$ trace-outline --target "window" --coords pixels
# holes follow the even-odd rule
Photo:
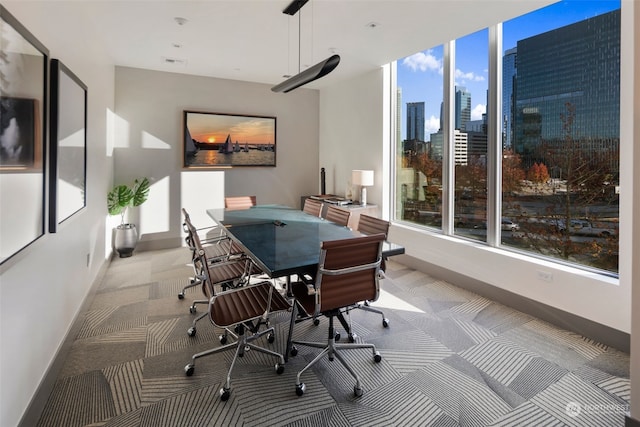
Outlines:
[[[442,169],[444,142],[442,115],[443,95],[443,45],[413,55],[398,62],[397,105],[401,112],[397,128],[397,134],[396,218],[432,227],[440,227],[442,219]]]
[[[501,59],[502,81],[493,81],[498,88],[496,100],[489,99],[487,87],[494,77],[488,75],[490,37],[487,29],[450,42],[451,50],[442,45],[396,61],[399,114],[396,183],[396,219],[437,229],[441,232],[541,257],[549,258],[616,275],[618,268],[620,89],[620,1],[578,1],[566,0],[498,25],[495,35],[502,36],[501,43],[490,43],[495,50],[502,43]],[[501,200],[501,208],[489,217],[488,200]],[[487,117],[487,108],[494,101],[501,118]],[[487,120],[501,125],[493,138],[487,131]],[[492,185],[486,173],[492,166],[501,180]],[[446,64],[453,70],[451,81],[444,80],[442,71]],[[450,126],[443,126],[444,116],[449,117]],[[452,170],[450,182],[445,178],[448,170]],[[453,203],[442,203],[449,196]],[[495,156],[487,155],[495,147]]]
[[[488,102],[488,65],[489,43],[488,30],[484,29],[455,41],[454,103],[454,131],[453,135],[454,155],[454,219],[453,223],[455,234],[479,240],[486,241],[487,208],[487,124],[486,109]]]

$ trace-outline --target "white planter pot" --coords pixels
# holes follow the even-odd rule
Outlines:
[[[114,239],[114,247],[121,258],[133,256],[132,255],[138,240],[138,233],[135,224],[122,224],[116,227]]]

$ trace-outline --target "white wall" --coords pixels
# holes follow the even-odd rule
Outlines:
[[[181,207],[189,208],[192,217],[194,209],[219,206],[224,195],[257,195],[258,203],[276,203],[299,207],[300,196],[317,192],[319,187],[318,146],[319,91],[302,88],[287,94],[273,93],[268,85],[123,67],[116,67],[116,93],[115,100],[118,128],[115,155],[115,183],[131,182],[138,176],[148,176],[152,182],[149,201],[134,212],[130,220],[138,224],[141,239],[140,248],[155,248],[175,245],[182,232]],[[276,167],[239,167],[201,171],[183,168],[183,110],[270,116],[276,116]]]
[[[88,87],[88,99],[87,208],[60,225],[56,234],[46,234],[0,267],[0,426],[14,426],[18,423],[60,347],[92,284],[105,264],[105,193],[111,182],[112,164],[107,141],[107,119],[113,108],[114,70],[93,38],[90,29],[82,28],[80,22],[65,22],[65,6],[54,2],[44,4],[20,1],[3,1],[4,7],[49,49],[51,58],[61,59]],[[57,29],[57,25],[72,25],[77,31],[77,37],[62,40]],[[91,260],[87,266],[87,253]]]
[[[326,172],[326,192],[344,196],[351,179],[351,171],[357,169],[374,170],[374,186],[367,188],[367,203],[380,205],[382,203],[383,185],[383,158],[384,146],[383,133],[385,123],[382,116],[383,106],[383,95],[382,84],[383,68],[361,75],[356,79],[341,83],[321,91],[320,98],[320,167],[324,167]],[[353,199],[359,199],[359,189],[353,186]]]

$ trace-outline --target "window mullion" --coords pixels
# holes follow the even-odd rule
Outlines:
[[[502,24],[498,24],[489,28],[489,80],[488,84],[489,98],[487,109],[487,216],[487,243],[491,246],[498,246],[500,241],[501,225],[501,204],[502,156],[502,97]]]
[[[454,229],[453,212],[454,214],[454,191],[455,187],[454,178],[454,165],[455,159],[454,148],[454,117],[455,97],[454,93],[455,85],[455,40],[444,44],[443,79],[443,103],[444,107],[442,112],[443,130],[444,139],[443,146],[442,175],[443,198],[442,209],[442,229],[444,234],[449,235],[453,235]]]

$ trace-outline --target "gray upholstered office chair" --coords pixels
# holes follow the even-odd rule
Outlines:
[[[329,205],[324,216],[324,219],[335,223],[343,226],[347,226],[351,215],[351,210],[342,209],[334,205]]]
[[[303,209],[302,209],[304,212],[317,217],[320,217],[323,207],[323,203],[320,201],[314,199],[308,198],[306,198],[304,204]]]
[[[256,206],[257,200],[256,196],[234,196],[230,197],[225,197],[225,208],[230,209],[244,209],[249,208],[253,206]]]
[[[359,377],[339,352],[344,350],[366,348],[372,351],[374,363],[381,362],[381,357],[374,345],[361,343],[335,343],[334,318],[340,315],[345,308],[354,306],[363,300],[375,301],[379,294],[378,274],[381,261],[382,242],[386,239],[383,233],[373,235],[333,241],[326,241],[321,244],[321,254],[315,283],[297,282],[292,283],[292,290],[295,300],[291,320],[290,331],[296,322],[298,306],[309,316],[323,315],[329,318],[328,341],[324,342],[293,341],[290,354],[294,357],[297,353],[297,346],[301,345],[324,349],[296,375],[296,392],[299,397],[304,394],[306,387],[301,380],[301,375],[315,364],[326,354],[330,360],[337,358],[355,379],[354,394],[359,397],[363,393]]]
[[[195,267],[197,258],[196,247],[194,240],[196,234],[206,254],[209,261],[213,263],[221,261],[225,261],[233,257],[241,256],[244,254],[240,247],[226,235],[224,227],[218,225],[202,228],[196,228],[192,223],[189,215],[186,209],[182,208],[184,218],[183,227],[186,234],[185,241],[187,247],[191,253],[194,270],[194,277],[190,278],[190,283],[184,287],[178,294],[178,299],[184,299],[185,293],[187,289],[201,284],[199,273]]]
[[[279,375],[284,371],[284,355],[254,344],[252,342],[267,334],[267,341],[272,344],[275,339],[274,328],[270,327],[261,331],[260,326],[269,324],[269,317],[273,312],[288,310],[290,306],[286,299],[275,289],[271,282],[266,281],[212,294],[209,301],[208,316],[213,325],[222,328],[226,331],[233,327],[236,333],[237,342],[228,344],[220,339],[225,345],[197,353],[192,356],[191,362],[184,367],[187,377],[194,374],[196,359],[230,349],[235,348],[235,354],[231,362],[226,378],[226,382],[219,392],[221,400],[225,401],[229,399],[231,391],[231,375],[238,357],[243,357],[247,348],[279,358],[274,368]],[[215,281],[213,270],[217,264],[209,267],[207,262],[203,260],[204,270],[204,284],[213,290]]]

